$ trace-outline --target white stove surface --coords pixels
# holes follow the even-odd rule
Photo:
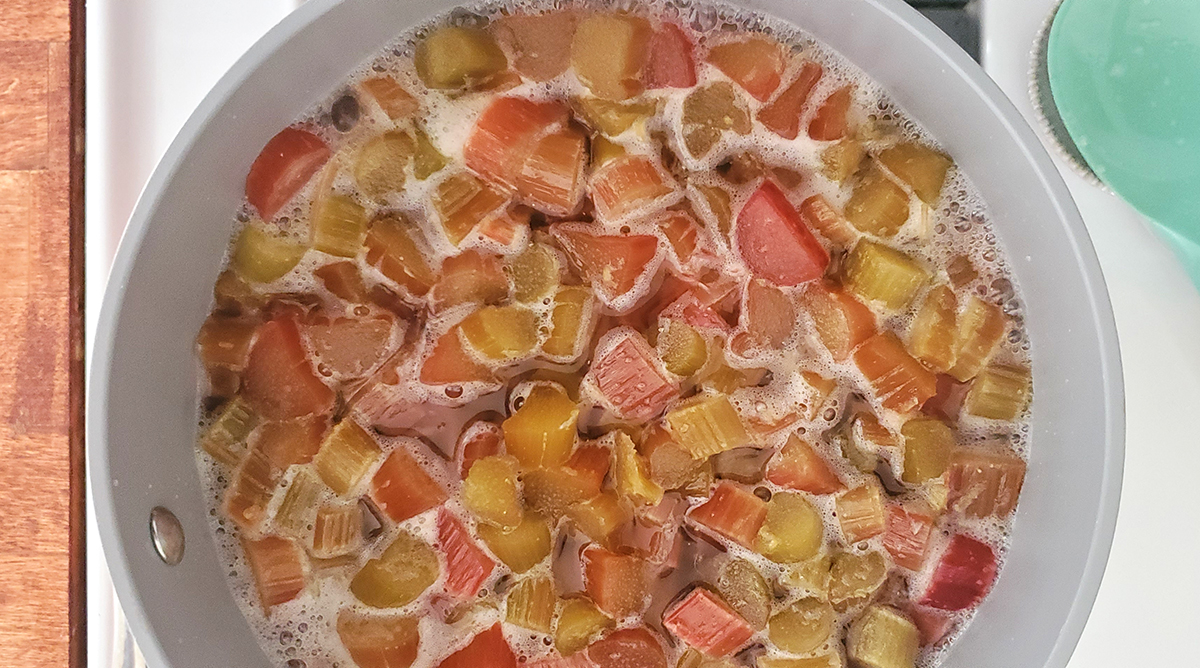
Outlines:
[[[1060,160],[1060,166],[1083,215],[1102,264],[1116,315],[1126,382],[1128,436],[1123,495],[1114,544],[1103,585],[1070,667],[1181,666],[1195,663],[1194,630],[1200,622],[1200,522],[1196,518],[1195,476],[1200,475],[1200,447],[1189,417],[1200,404],[1200,295],[1146,220],[1120,200],[1086,183]],[[226,69],[260,36],[302,0],[208,0],[198,3],[145,0],[90,0],[88,10],[87,204],[87,338],[90,343],[107,275],[121,230],[150,171],[190,113]],[[1037,31],[1058,0],[981,0],[983,64],[1031,123],[1038,125],[1028,94],[1030,56]],[[108,668],[144,665],[127,635],[100,548],[97,527],[88,521],[88,668]]]

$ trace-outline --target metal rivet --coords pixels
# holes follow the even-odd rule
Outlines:
[[[172,512],[164,507],[159,506],[152,509],[149,522],[150,534],[156,552],[163,562],[170,566],[177,565],[183,558],[185,543],[184,531],[180,522]]]

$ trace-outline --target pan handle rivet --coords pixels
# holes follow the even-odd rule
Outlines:
[[[174,514],[163,506],[158,506],[152,509],[149,522],[150,534],[155,551],[165,564],[172,566],[177,565],[182,559],[184,553],[185,541],[182,525]]]

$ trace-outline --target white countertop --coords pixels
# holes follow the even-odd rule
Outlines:
[[[1195,492],[1200,471],[1200,438],[1190,421],[1200,408],[1200,295],[1145,220],[1121,201],[1088,184],[1060,163],[1091,234],[1111,295],[1121,343],[1127,398],[1127,452],[1120,515],[1109,565],[1095,607],[1070,666],[1076,668],[1197,665],[1193,634],[1200,623],[1200,497]],[[208,0],[199,3],[147,0],[90,0],[88,10],[87,301],[89,341],[118,234],[152,168],[196,104],[240,54],[298,2],[294,0]],[[1057,0],[983,0],[982,7],[984,66],[1028,118],[1035,119],[1028,93],[1028,70],[1035,34]],[[97,668],[138,664],[126,646],[94,525],[88,528],[89,666]]]

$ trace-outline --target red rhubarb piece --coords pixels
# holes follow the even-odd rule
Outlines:
[[[586,592],[599,609],[617,619],[639,612],[644,608],[648,591],[647,562],[635,556],[618,554],[599,547],[588,547],[582,553],[584,581]]]
[[[269,140],[253,163],[247,175],[245,187],[247,199],[257,210],[261,219],[270,220],[304,186],[329,158],[330,150],[324,141],[312,133],[298,128],[290,127],[283,130]]]
[[[846,488],[821,455],[810,445],[793,434],[782,449],[769,463],[766,476],[769,481],[781,486],[800,491],[804,491],[816,494],[833,494]]]
[[[396,522],[401,522],[440,505],[449,498],[446,492],[421,466],[404,448],[396,448],[387,458],[374,475],[371,485],[371,497],[382,512]]]
[[[968,609],[978,604],[991,588],[997,573],[996,559],[992,548],[986,544],[961,534],[956,534],[951,539],[934,570],[931,581],[919,604],[942,610],[953,611]]]
[[[670,88],[690,88],[697,83],[693,54],[694,47],[691,41],[681,28],[674,24],[664,22],[661,26],[650,38],[648,60],[642,77],[647,89]]]
[[[666,657],[661,645],[650,631],[642,627],[616,630],[594,643],[587,649],[587,656],[597,668],[666,668]]]
[[[565,123],[569,114],[567,107],[559,102],[539,102],[517,97],[501,97],[492,102],[481,114],[464,145],[463,156],[467,166],[485,179],[511,190],[516,188],[516,179],[541,137],[553,128]]]
[[[803,112],[803,108],[813,87],[822,75],[823,69],[818,63],[805,62],[793,83],[758,113],[758,118],[768,129],[786,139],[794,139],[799,135],[800,118]]]
[[[261,325],[249,356],[243,379],[243,394],[254,410],[260,415],[271,420],[280,420],[314,414],[324,414],[332,410],[335,397],[334,392],[320,380],[315,373],[301,340],[298,327],[292,319],[275,319]]]
[[[446,563],[446,577],[444,586],[447,593],[460,599],[474,598],[495,567],[495,563],[474,541],[458,519],[444,507],[439,510],[437,519],[438,545],[445,557]]]
[[[883,544],[895,563],[910,570],[919,570],[924,562],[933,522],[933,518],[925,514],[914,511],[892,503],[886,508],[885,529]]]
[[[439,668],[517,668],[517,660],[503,633],[500,622],[492,626],[476,635],[465,647],[451,654],[440,662]]]
[[[692,520],[715,532],[748,548],[754,549],[758,533],[767,516],[767,506],[765,502],[750,492],[733,483],[722,481],[707,501],[693,510],[690,514]]]
[[[678,397],[678,388],[661,369],[655,353],[637,332],[625,327],[619,327],[605,334],[596,347],[598,353],[587,376],[619,417],[640,422],[649,421],[661,413],[670,401]]]
[[[727,656],[744,646],[755,633],[755,629],[743,618],[715,594],[703,588],[697,588],[665,613],[663,622],[665,627],[686,644],[712,656],[718,657]]]
[[[790,286],[820,278],[829,262],[828,254],[802,220],[797,210],[778,186],[768,180],[752,195],[738,214],[736,234],[738,250],[754,275],[779,285]]]

